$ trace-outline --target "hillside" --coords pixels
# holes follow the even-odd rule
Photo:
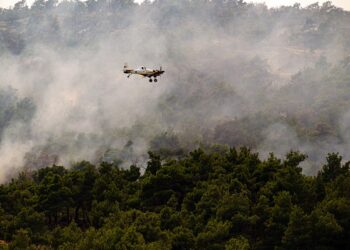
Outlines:
[[[1,144],[0,151],[1,164],[0,179],[4,181],[14,174],[14,169],[36,169],[54,164],[72,165],[76,161],[88,160],[95,164],[104,161],[121,163],[124,168],[134,163],[145,164],[148,150],[156,151],[166,157],[176,157],[201,145],[224,144],[234,147],[249,146],[266,158],[271,150],[281,157],[293,148],[307,154],[308,158],[303,167],[306,174],[316,174],[327,152],[340,152],[345,158],[349,158],[348,112],[350,36],[350,13],[334,6],[329,2],[322,5],[314,4],[302,9],[299,5],[270,10],[264,4],[248,4],[243,1],[163,1],[146,2],[140,5],[128,0],[106,0],[73,1],[37,0],[30,8],[22,0],[11,9],[1,9],[0,14],[0,48],[2,71],[0,77],[0,102],[4,107],[0,119]],[[120,71],[125,61],[135,66],[144,64],[151,67],[163,66],[167,72],[157,85],[151,85],[141,79],[126,79]]]
[[[240,0],[164,0],[146,1],[139,5],[130,0],[105,0],[71,1],[37,0],[30,7],[22,0],[11,9],[0,9],[0,249],[224,249],[349,249],[350,217],[349,183],[350,135],[350,14],[328,2],[303,8],[299,5],[270,9],[263,4],[253,4]],[[164,67],[165,73],[156,84],[137,77],[127,78],[121,70],[125,62],[134,67],[143,65],[152,68]]]
[[[86,162],[77,163],[69,170],[59,165],[41,169],[30,174],[22,173],[6,185],[0,185],[0,236],[2,249],[227,249],[346,249],[350,247],[348,239],[350,215],[349,185],[350,181],[349,163],[341,164],[342,158],[337,154],[329,154],[320,172],[314,177],[308,177],[302,174],[301,162],[305,159],[305,155],[297,152],[291,152],[283,159],[278,159],[272,153],[267,160],[263,160],[246,148],[236,149],[216,146],[205,151],[199,149],[192,152],[180,160],[161,161],[159,156],[150,152],[145,173],[141,176],[139,167],[131,166],[129,170],[122,169],[115,165],[106,163],[96,166]]]

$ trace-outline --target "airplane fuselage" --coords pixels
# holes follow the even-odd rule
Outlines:
[[[152,82],[152,77],[153,77],[155,82],[157,82],[157,77],[164,73],[165,71],[160,68],[159,70],[149,69],[145,68],[147,67],[142,67],[138,69],[136,69],[128,68],[127,65],[125,65],[123,71],[126,74],[128,74],[128,78],[133,74],[140,75],[144,77],[146,77],[150,78],[150,82]]]

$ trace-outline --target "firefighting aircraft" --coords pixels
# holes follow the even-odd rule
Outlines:
[[[157,82],[157,77],[161,75],[166,71],[162,70],[162,67],[159,68],[161,69],[149,69],[143,66],[137,69],[129,68],[127,64],[128,63],[125,63],[123,71],[126,74],[128,74],[128,78],[133,74],[140,75],[144,77],[148,77],[149,78],[149,82],[153,82],[151,81]],[[153,81],[152,79],[153,76]]]

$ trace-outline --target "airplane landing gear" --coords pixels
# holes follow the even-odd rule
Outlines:
[[[154,78],[154,82],[157,82],[157,78]]]
[[[149,79],[149,82],[152,82],[152,79]]]

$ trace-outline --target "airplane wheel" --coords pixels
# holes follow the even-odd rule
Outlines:
[[[152,82],[152,79],[149,79],[149,82]]]
[[[157,79],[155,77],[154,82],[157,82]]]

